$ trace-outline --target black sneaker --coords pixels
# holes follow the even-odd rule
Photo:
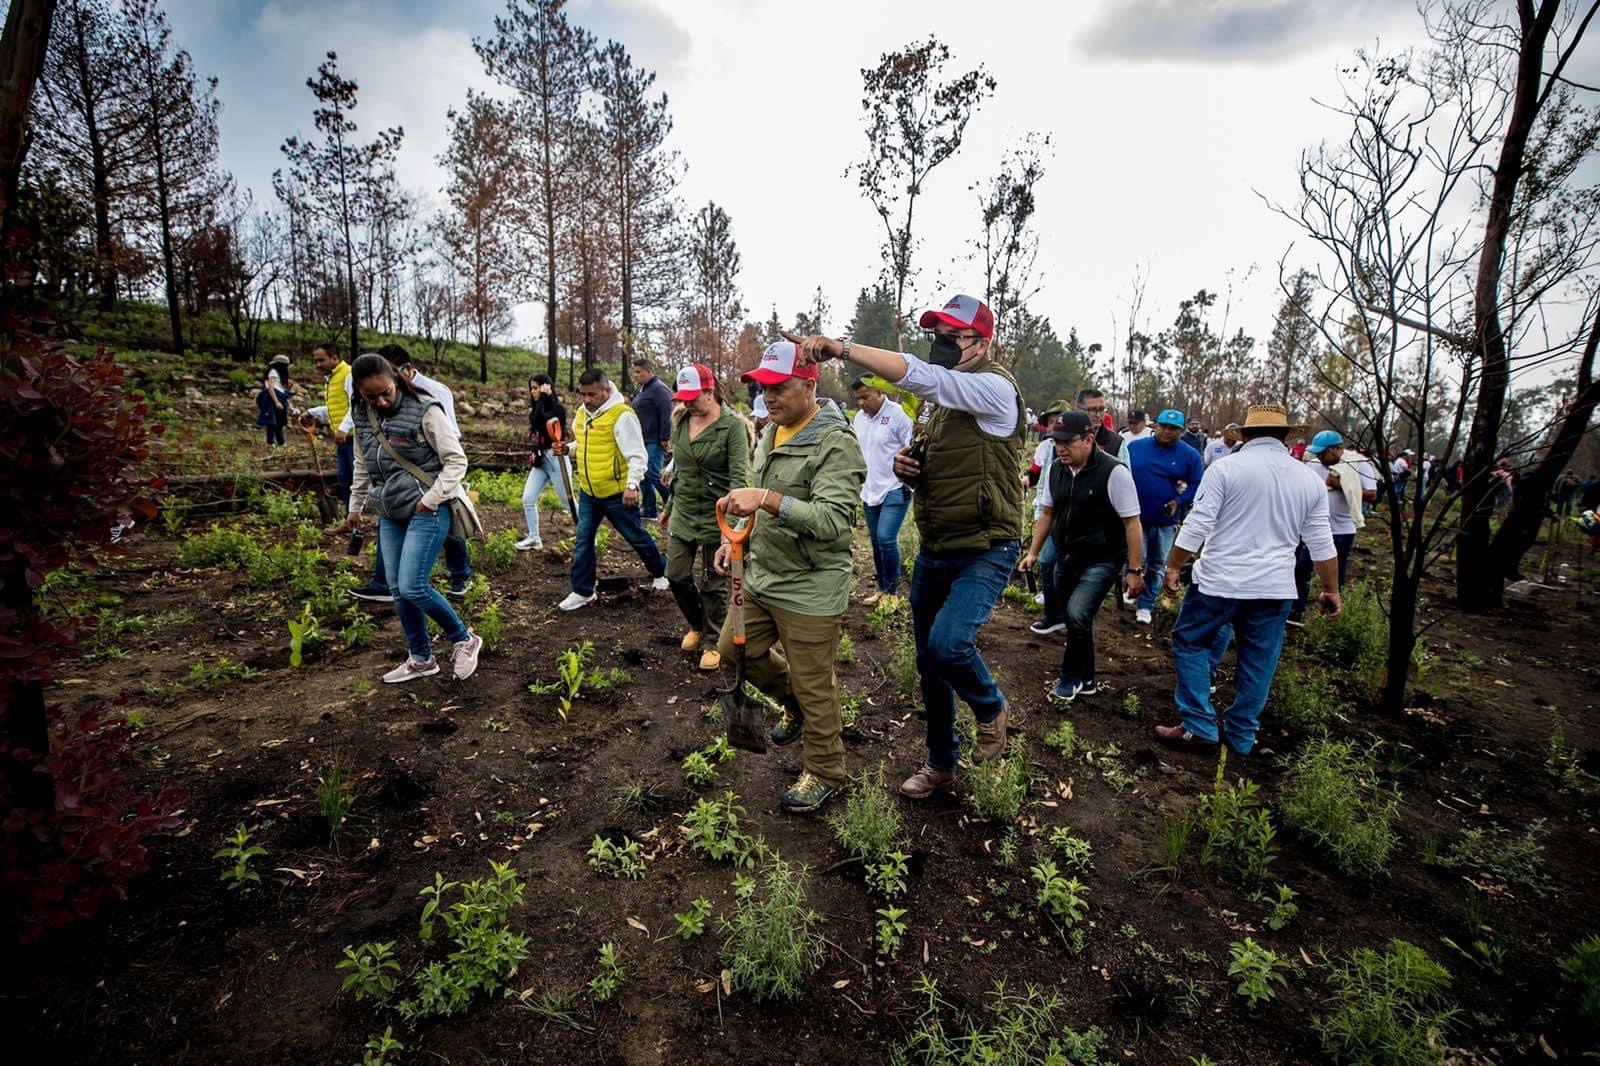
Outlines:
[[[349,590],[349,595],[357,599],[370,602],[393,603],[393,598],[387,586],[369,582],[369,583],[354,589]]]
[[[1099,691],[1097,681],[1092,679],[1088,681],[1081,683],[1077,692],[1077,696],[1089,696],[1098,694]]]
[[[465,597],[470,584],[470,579],[451,579],[445,591],[447,595],[460,599]]]

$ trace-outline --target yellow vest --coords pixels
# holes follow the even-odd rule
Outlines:
[[[337,431],[350,410],[350,402],[345,390],[345,383],[351,371],[350,365],[339,359],[327,382],[325,395],[330,428]]]
[[[626,489],[627,462],[616,443],[614,428],[621,416],[635,416],[627,403],[620,403],[592,415],[585,406],[579,404],[574,422],[576,452],[575,461],[578,488],[591,497],[600,498],[618,495]]]

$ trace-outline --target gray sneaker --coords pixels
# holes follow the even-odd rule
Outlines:
[[[383,682],[392,684],[405,682],[439,673],[439,666],[436,658],[431,658],[425,662],[418,662],[408,657],[404,663],[383,675]]]
[[[453,643],[453,677],[458,681],[466,680],[475,672],[483,642],[481,636],[469,633],[469,640]]]

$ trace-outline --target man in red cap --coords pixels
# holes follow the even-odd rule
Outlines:
[[[976,763],[1000,758],[1005,751],[1008,704],[975,645],[977,631],[988,619],[1021,554],[1020,533],[1024,521],[1022,469],[1028,428],[1025,405],[1013,376],[989,358],[994,332],[993,313],[980,299],[959,294],[919,319],[931,342],[928,359],[819,336],[794,338],[806,360],[845,359],[922,399],[913,444],[895,455],[894,473],[916,488],[913,510],[921,541],[909,595],[927,725],[926,763],[901,784],[902,795],[921,800],[952,783],[959,753],[955,727],[956,698],[967,701],[977,722]]]
[[[766,348],[757,367],[743,378],[761,385],[771,422],[762,435],[753,460],[753,488],[734,488],[721,500],[730,518],[759,514],[749,542],[744,610],[748,679],[783,708],[783,718],[770,735],[777,746],[802,740],[803,772],[781,798],[782,809],[793,814],[812,814],[847,782],[839,689],[834,663],[852,580],[853,520],[867,468],[861,450],[837,403],[816,399],[817,365],[799,363],[795,344],[780,341]],[[722,660],[733,654],[732,632],[723,628],[719,649]],[[730,551],[725,543],[715,556],[718,572],[727,573]]]

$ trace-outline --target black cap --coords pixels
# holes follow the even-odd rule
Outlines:
[[[1074,441],[1094,432],[1094,424],[1086,413],[1079,411],[1068,411],[1061,415],[1046,437],[1052,440],[1062,442]]]

